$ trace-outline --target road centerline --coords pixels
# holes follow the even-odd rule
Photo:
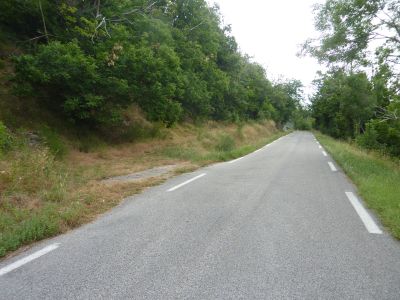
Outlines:
[[[14,262],[0,269],[0,276],[2,276],[26,264],[50,252],[58,248],[60,244],[59,243],[55,243],[48,246],[32,254]]]
[[[176,190],[196,180],[206,175],[206,173],[203,173],[199,175],[186,181],[171,188],[167,190],[167,192],[171,192]]]
[[[364,207],[356,196],[351,192],[345,192],[346,195],[350,202],[362,221],[369,233],[376,234],[382,234],[382,232],[378,226],[376,224],[370,215]]]

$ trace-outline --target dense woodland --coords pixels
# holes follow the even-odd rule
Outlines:
[[[240,52],[228,26],[224,25],[217,7],[210,7],[205,0],[161,0],[157,1],[135,0],[1,0],[0,5],[0,20],[2,27],[2,40],[15,41],[24,54],[12,56],[15,66],[14,91],[22,98],[36,98],[45,107],[71,122],[80,126],[92,128],[101,127],[106,128],[123,126],[123,111],[132,104],[138,105],[150,121],[162,122],[166,127],[181,121],[221,120],[238,121],[272,119],[279,125],[283,125],[291,119],[294,112],[300,105],[302,84],[296,80],[273,82],[267,79],[265,69]]]
[[[400,156],[400,2],[396,0],[328,0],[323,4],[315,6],[315,25],[321,36],[317,39],[307,41],[304,45],[304,51],[317,58],[327,66],[328,72],[320,74],[315,83],[317,90],[312,99],[312,114],[315,120],[316,128],[336,138],[355,139],[360,146],[381,151],[386,154]]]

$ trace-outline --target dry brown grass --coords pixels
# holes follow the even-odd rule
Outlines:
[[[173,175],[165,175],[163,176],[150,178],[134,182],[117,182],[113,184],[106,184],[96,181],[92,181],[73,192],[72,198],[83,205],[85,213],[65,224],[64,225],[64,231],[75,227],[81,224],[89,222],[96,218],[100,214],[117,205],[125,198],[139,193],[149,187],[161,184],[169,177]]]
[[[234,124],[223,124],[211,121],[201,126],[196,126],[192,124],[188,124],[178,125],[168,131],[165,139],[158,139],[142,142],[124,144],[95,150],[89,153],[85,153],[74,150],[71,151],[67,159],[71,167],[76,168],[80,168],[89,178],[102,179],[108,177],[121,175],[138,172],[152,167],[182,162],[182,160],[166,157],[161,153],[167,148],[173,146],[183,148],[195,148],[200,155],[204,155],[212,150],[221,135],[229,135],[235,142],[236,147],[257,143],[261,138],[270,136],[277,132],[274,123],[270,121],[246,124],[242,126]]]

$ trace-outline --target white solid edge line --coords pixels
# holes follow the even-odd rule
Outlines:
[[[52,251],[58,248],[60,244],[59,243],[55,243],[48,246],[28,256],[8,265],[7,266],[0,269],[0,276],[4,275],[28,263]]]
[[[171,188],[166,191],[168,192],[174,191],[176,190],[183,186],[196,180],[206,175],[206,173],[203,173],[199,175],[182,183]]]
[[[256,150],[249,154],[248,155],[255,153],[256,153],[262,150],[267,148],[268,147],[282,138],[284,137],[281,137],[267,144],[261,148]],[[240,160],[247,156],[246,154],[246,156],[240,157],[236,159],[229,161],[226,163],[230,163],[230,164]]]
[[[324,151],[322,151],[322,154],[326,157],[327,157],[327,153]]]
[[[228,162],[230,164],[238,161],[244,158],[245,157],[241,157],[236,159],[235,159]]]
[[[328,162],[328,164],[330,168],[333,172],[336,172],[337,170],[335,166],[332,162]]]
[[[351,192],[345,192],[346,195],[362,221],[364,224],[369,233],[376,234],[382,234],[381,230],[376,224],[370,215],[355,195]]]

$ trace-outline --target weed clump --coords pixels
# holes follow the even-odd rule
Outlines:
[[[45,145],[49,148],[50,152],[57,158],[63,158],[67,153],[67,148],[66,146],[56,131],[47,126],[45,126],[40,130],[40,134],[44,141]]]
[[[215,147],[216,150],[222,152],[227,152],[232,151],[235,147],[235,143],[234,139],[230,136],[226,134],[223,134],[219,136],[218,141]]]
[[[67,191],[69,183],[68,173],[63,164],[55,159],[55,156],[49,148],[41,145],[29,146],[26,140],[23,135],[14,137],[14,142],[11,149],[5,153],[0,162],[0,257],[11,251],[15,250],[22,245],[54,235],[60,231],[60,221],[59,208],[67,202]]]

